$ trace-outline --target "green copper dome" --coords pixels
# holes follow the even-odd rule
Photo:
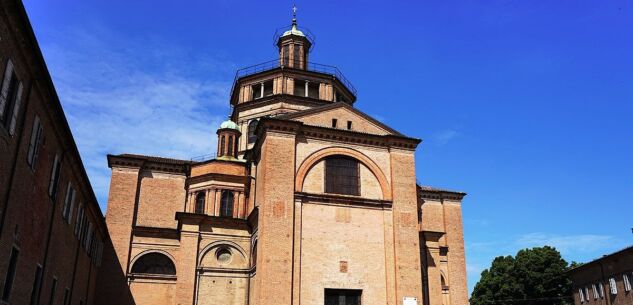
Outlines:
[[[240,130],[237,124],[234,122],[230,120],[226,120],[228,121],[224,121],[220,126],[220,129],[229,129]]]

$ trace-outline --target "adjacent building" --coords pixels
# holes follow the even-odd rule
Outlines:
[[[573,294],[575,305],[633,305],[633,293],[632,289],[633,281],[633,246],[632,246],[584,264],[569,271],[573,284]]]
[[[461,206],[464,193],[417,185],[415,171],[415,151],[422,140],[404,135],[355,108],[357,91],[336,67],[309,62],[313,41],[308,31],[299,29],[295,18],[291,27],[275,36],[280,58],[238,71],[230,96],[232,114],[217,130],[218,144],[215,156],[202,160],[182,160],[132,154],[108,155],[108,164],[112,172],[106,220],[120,274],[125,277],[127,294],[106,289],[108,297],[99,298],[100,304],[180,304],[267,305],[271,304],[338,305],[415,305],[464,305],[468,303]],[[103,285],[118,282],[104,278]]]
[[[102,250],[108,237],[105,222],[90,184],[43,58],[21,1],[0,1],[0,283],[0,304],[94,304],[97,275],[103,271],[101,264]]]

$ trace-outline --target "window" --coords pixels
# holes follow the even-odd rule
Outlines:
[[[55,295],[56,291],[57,281],[58,281],[56,277],[53,277],[53,280],[51,288],[49,303],[47,304],[52,305],[54,304]]]
[[[2,296],[2,301],[8,302],[10,298],[12,289],[13,282],[14,282],[17,263],[19,252],[19,250],[14,246],[11,251],[8,268],[6,273]]]
[[[293,46],[293,67],[295,68],[299,68],[302,66],[301,64],[303,60],[302,61],[300,50],[300,45],[296,44],[294,45]]]
[[[307,82],[304,80],[295,80],[294,83],[294,95],[297,96],[301,96],[305,97],[307,96],[306,92],[307,88]]]
[[[352,121],[347,121],[347,129],[350,130],[352,129]]]
[[[252,100],[253,100],[268,96],[273,95],[273,80],[267,80],[269,81],[262,82],[251,86],[252,92]]]
[[[338,156],[334,156],[326,159],[325,162],[325,192],[330,193],[348,195],[353,195],[357,196],[360,195],[359,172],[359,166],[358,161],[350,157]]]
[[[361,305],[361,296],[362,290],[333,289],[325,289],[325,305]]]
[[[334,96],[334,102],[346,102],[346,100],[343,95],[338,92],[336,92]]]
[[[39,149],[42,140],[43,134],[43,129],[39,117],[35,116],[30,139],[28,151],[27,156],[27,162],[31,169],[34,169],[38,157]]]
[[[337,119],[332,119],[332,128],[336,128],[337,126]]]
[[[13,63],[9,60],[6,66],[1,88],[0,97],[0,123],[4,128],[8,129],[10,135],[14,135],[18,113],[20,108],[23,89],[22,83],[17,78],[14,72],[14,68]]]
[[[233,137],[231,136],[229,136],[228,141],[228,156],[233,156]]]
[[[248,144],[253,143],[257,140],[256,129],[258,124],[258,120],[252,120],[248,125]]]
[[[225,147],[225,136],[222,136],[221,139],[220,150],[219,152],[220,156],[224,155]]]
[[[312,98],[318,99],[319,97],[319,91],[320,83],[316,82],[307,82],[308,86],[307,87],[307,92],[306,96]]]
[[[87,253],[89,253],[91,245],[93,233],[93,224],[90,222],[89,222],[87,227],[87,232],[84,238],[83,243],[85,249]]]
[[[602,282],[601,282],[599,283],[598,284],[598,289],[599,287],[598,293],[599,291],[599,296],[600,298],[604,298],[604,286]]]
[[[598,299],[599,295],[598,291],[597,286],[596,284],[592,284],[592,288],[594,299]]]
[[[289,45],[287,44],[283,46],[283,65],[285,66],[289,66],[290,57],[289,56]]]
[[[164,254],[155,252],[151,253],[145,254],[138,259],[137,260],[132,267],[132,273],[143,274],[151,274],[172,275],[176,275],[176,271],[175,266],[171,259]]]
[[[54,161],[51,173],[49,185],[49,196],[54,199],[56,196],[58,185],[60,173],[61,160],[59,155],[56,155]]]
[[[231,217],[233,216],[234,196],[232,191],[224,190],[221,195],[220,216]]]
[[[31,305],[35,305],[39,303],[39,294],[41,285],[42,273],[42,266],[38,264],[36,267],[36,270],[33,284],[30,303]]]
[[[218,250],[216,254],[216,258],[220,264],[226,264],[230,262],[232,255],[231,251],[229,249],[225,248],[222,248]]]
[[[204,214],[205,212],[205,193],[203,192],[201,192],[196,195],[196,202],[195,209],[195,213],[200,214]]]
[[[613,295],[617,295],[617,287],[615,277],[614,279],[613,277],[609,279],[610,293]]]
[[[623,276],[624,288],[626,292],[631,291],[631,285],[630,278],[628,274],[624,274]]]
[[[70,300],[69,301],[70,291],[68,287],[66,287],[64,293],[63,303],[61,304],[66,305],[68,305]]]
[[[63,220],[64,219],[66,219],[68,224],[72,223],[71,222],[72,215],[72,211],[74,204],[76,193],[70,182],[69,181],[67,188],[67,190],[63,208],[62,213]]]

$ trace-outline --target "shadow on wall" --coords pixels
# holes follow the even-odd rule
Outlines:
[[[111,240],[108,238],[104,245],[102,265],[98,275],[97,282],[96,295],[94,303],[96,305],[135,305],[134,299],[127,283],[127,278],[123,272],[123,268],[120,264]]]

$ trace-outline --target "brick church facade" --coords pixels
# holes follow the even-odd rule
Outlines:
[[[110,293],[96,302],[106,304],[128,304],[149,305],[161,304],[238,305],[302,304],[306,305],[389,304],[467,305],[468,301],[461,210],[462,193],[417,185],[415,171],[415,152],[421,140],[406,136],[363,113],[355,107],[356,90],[335,67],[314,64],[308,61],[312,44],[310,33],[298,28],[295,19],[292,26],[278,36],[279,59],[238,71],[230,97],[232,115],[218,130],[217,156],[199,162],[130,154],[108,155],[108,164],[112,171],[106,221],[115,254],[111,280],[102,277],[104,285],[121,274],[130,293]]]

